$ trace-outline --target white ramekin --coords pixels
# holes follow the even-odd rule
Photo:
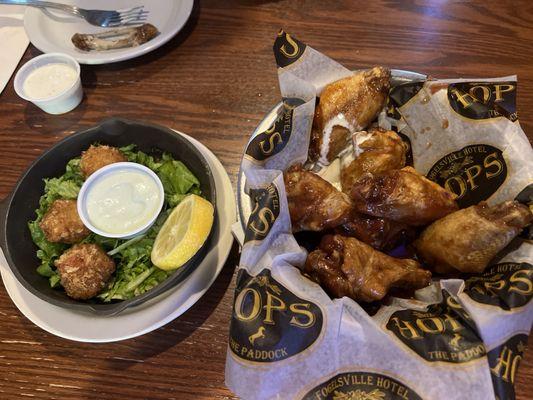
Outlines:
[[[164,188],[160,179],[154,171],[140,164],[131,162],[120,162],[111,164],[99,169],[88,177],[82,186],[78,195],[77,202],[77,207],[78,213],[84,225],[91,231],[101,236],[112,238],[129,239],[144,233],[153,225],[162,209],[164,202]],[[88,215],[86,204],[87,200],[87,196],[91,189],[94,183],[103,177],[112,174],[116,171],[126,169],[140,171],[150,176],[155,182],[158,188],[160,196],[160,203],[153,217],[144,225],[134,230],[127,232],[123,232],[119,234],[106,232],[95,227],[91,222]]]
[[[83,92],[80,75],[80,65],[75,59],[68,55],[60,53],[48,53],[36,57],[30,60],[21,67],[15,76],[14,85],[15,90],[19,97],[31,102],[49,114],[62,114],[70,111],[80,104],[83,96]],[[41,99],[35,99],[27,96],[23,89],[24,82],[30,73],[38,68],[53,63],[65,64],[74,68],[77,73],[77,78],[69,88],[62,92],[52,97]]]

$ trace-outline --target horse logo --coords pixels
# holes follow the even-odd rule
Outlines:
[[[253,334],[248,337],[248,339],[252,346],[253,346],[256,340],[258,339],[265,338],[265,328],[262,326],[261,325],[256,333]]]

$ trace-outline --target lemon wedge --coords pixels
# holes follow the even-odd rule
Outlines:
[[[212,204],[208,201],[197,195],[192,194],[185,197],[174,209],[170,214],[160,230],[155,240],[151,254],[151,259],[153,264],[158,267],[165,270],[177,269],[190,260],[203,244],[209,235],[214,219],[214,209]]]

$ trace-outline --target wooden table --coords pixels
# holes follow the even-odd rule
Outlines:
[[[110,65],[81,67],[86,98],[76,110],[61,116],[49,116],[16,96],[11,81],[0,98],[0,196],[6,196],[27,166],[46,149],[65,136],[112,116],[144,120],[176,128],[201,140],[221,159],[235,185],[242,150],[251,132],[262,117],[279,99],[275,66],[271,48],[277,31],[281,26],[298,38],[351,68],[368,67],[381,64],[397,68],[418,71],[440,77],[488,77],[519,74],[518,106],[524,130],[533,138],[533,3],[526,1],[481,1],[476,4],[438,1],[327,2],[317,1],[206,1],[196,5],[193,16],[183,31],[168,44],[152,53],[135,60]],[[15,308],[2,285],[0,289],[0,399],[36,398],[131,399],[235,399],[234,395],[224,386],[224,366],[234,284],[233,273],[240,256],[235,245],[223,271],[206,295],[183,316],[156,331],[138,338],[112,344],[83,344],[60,339],[37,328]],[[531,350],[524,359],[517,376],[518,399],[525,400],[533,390],[533,354]],[[40,53],[31,45],[22,60],[24,62]]]

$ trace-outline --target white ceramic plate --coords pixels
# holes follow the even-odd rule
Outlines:
[[[198,148],[209,162],[215,181],[217,196],[217,217],[218,229],[215,233],[213,245],[200,265],[182,282],[175,288],[137,307],[133,307],[115,316],[107,317],[65,309],[50,304],[33,295],[22,286],[12,274],[6,264],[6,260],[0,250],[0,270],[5,287],[13,302],[26,317],[39,327],[57,336],[72,340],[86,342],[113,342],[139,336],[159,328],[181,315],[200,299],[217,277],[226,261],[233,242],[231,226],[236,220],[235,196],[228,176],[223,166],[213,153],[195,139],[182,134]]]
[[[141,5],[149,12],[147,21],[156,27],[160,33],[157,37],[141,46],[115,50],[83,52],[75,48],[71,41],[71,37],[76,33],[93,33],[107,30],[112,28],[103,28],[91,25],[84,20],[55,10],[45,11],[36,8],[28,7],[24,16],[24,24],[26,32],[32,44],[44,53],[59,52],[68,54],[83,64],[100,64],[117,62],[140,56],[159,47],[168,41],[178,33],[188,20],[193,8],[194,0],[58,0],[66,4],[74,4],[80,7],[90,9],[105,9],[103,10],[129,8]]]

